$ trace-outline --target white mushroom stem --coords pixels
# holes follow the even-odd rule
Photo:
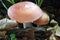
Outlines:
[[[26,23],[23,23],[23,27],[25,30],[26,26]]]
[[[41,27],[41,25],[37,25],[37,27]]]

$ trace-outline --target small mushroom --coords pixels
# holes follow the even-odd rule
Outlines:
[[[45,25],[49,23],[49,16],[44,12],[45,13],[41,16],[43,17],[41,17],[37,20],[32,23],[39,25],[37,26],[41,25]]]

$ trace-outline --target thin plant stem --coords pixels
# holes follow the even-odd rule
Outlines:
[[[1,1],[2,4],[6,10],[8,10],[7,6],[2,2],[4,1]]]

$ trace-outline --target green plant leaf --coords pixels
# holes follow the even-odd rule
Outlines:
[[[4,4],[2,0],[0,0],[0,1],[6,10],[8,9],[6,5]]]
[[[15,1],[13,0],[11,0],[14,5],[15,3]]]
[[[6,10],[8,9],[4,3],[2,1],[2,4]]]
[[[12,33],[11,35],[10,33],[11,40],[16,40],[16,35]]]
[[[37,5],[40,6],[42,5],[43,1],[44,0],[35,0]]]
[[[15,4],[15,1],[13,0],[6,0],[12,4]]]

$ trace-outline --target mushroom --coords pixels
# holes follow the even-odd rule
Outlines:
[[[9,7],[8,11],[8,15],[11,19],[15,20],[20,23],[23,23],[25,26],[25,23],[32,22],[40,18],[43,14],[43,12],[40,8],[40,7],[33,3],[28,1],[23,1],[25,2],[20,2],[15,4],[10,7]]]
[[[41,25],[45,25],[49,23],[49,17],[44,11],[44,14],[37,20],[32,23],[39,25],[37,26]]]

